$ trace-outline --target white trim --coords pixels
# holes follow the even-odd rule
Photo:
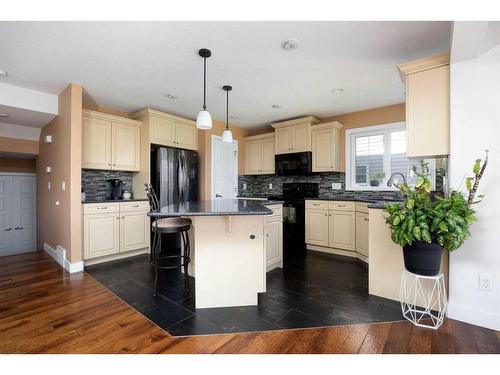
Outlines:
[[[213,174],[214,168],[214,149],[213,144],[214,146],[214,140],[218,140],[222,141],[222,136],[212,135],[211,138],[211,191],[210,196],[212,200],[216,199],[214,190],[215,184],[215,179],[213,178],[214,172]],[[239,195],[238,194],[238,170],[239,160],[238,153],[239,155],[238,141],[233,139],[233,142],[232,142],[235,146],[236,157],[235,170],[235,185],[236,189],[235,196]]]
[[[84,261],[74,262],[70,262],[66,257],[66,249],[58,245],[57,245],[55,249],[46,243],[44,243],[44,251],[49,255],[62,267],[70,273],[74,273],[83,271],[84,267]]]
[[[482,310],[477,309],[467,306],[451,302],[449,302],[448,307],[448,311],[447,315],[449,318],[457,320],[471,324],[495,330],[500,331],[500,314]]]

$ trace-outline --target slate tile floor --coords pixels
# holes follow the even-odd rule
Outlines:
[[[400,306],[398,302],[374,296],[368,295],[368,268],[363,262],[345,257],[309,251],[306,258],[282,269],[275,269],[267,274],[267,292],[259,295],[259,306],[206,309],[194,309],[194,293],[195,283],[193,277],[186,280],[180,271],[174,270],[160,272],[159,294],[156,298],[152,296],[153,271],[149,264],[149,255],[144,255],[87,267],[86,271],[97,280],[152,321],[175,336],[242,332],[296,328],[330,326],[348,324],[403,320]]]

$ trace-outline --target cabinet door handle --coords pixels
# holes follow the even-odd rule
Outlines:
[[[325,213],[324,216],[328,216],[329,215]]]
[[[369,219],[365,218],[364,217],[364,221],[369,221]]]
[[[119,218],[121,217],[116,217],[117,220],[121,219]]]

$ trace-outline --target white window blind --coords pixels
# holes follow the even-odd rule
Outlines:
[[[416,180],[416,174],[412,172],[414,164],[420,171],[421,160],[410,159],[406,158],[406,133],[404,123],[386,125],[346,130],[346,181],[347,189],[354,190],[390,190],[395,188],[386,186],[388,179],[394,173],[400,173],[404,175],[409,184],[414,184]],[[427,159],[431,175],[431,181],[435,186],[435,159]],[[401,176],[394,177],[394,182],[398,183],[402,182]]]

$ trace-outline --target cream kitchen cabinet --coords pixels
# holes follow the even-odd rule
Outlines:
[[[110,259],[115,259],[117,255],[127,256],[127,252],[143,249],[146,250],[149,248],[150,228],[150,222],[147,213],[149,210],[149,202],[141,201],[139,202],[101,203],[84,204],[83,221],[83,230],[84,234],[83,243],[84,252],[83,257],[85,261],[99,259],[103,261]],[[112,258],[108,256],[116,256]]]
[[[275,154],[282,154],[300,152],[311,151],[311,128],[312,124],[316,124],[320,121],[312,116],[296,119],[278,123],[274,123],[270,125],[275,129]]]
[[[267,207],[273,211],[273,214],[265,217],[265,233],[266,263],[266,272],[278,267],[283,268],[283,262],[283,212],[281,203],[276,205],[268,205]]]
[[[356,224],[355,228],[356,233],[356,237],[355,241],[356,245],[356,251],[366,257],[370,256],[369,255],[369,217],[368,213],[360,212],[356,212]]]
[[[341,254],[341,255],[356,256],[356,223],[355,202],[332,201],[322,200],[306,200],[305,207],[305,214],[306,218],[305,229],[306,244],[313,245],[313,250],[317,250]]]
[[[196,125],[194,121],[159,111],[148,108],[134,115],[134,118],[138,118],[145,122],[149,125],[149,143],[172,147],[194,150],[198,150],[198,135]]]
[[[328,246],[329,242],[329,211],[326,209],[306,208],[305,217],[306,222],[305,225],[305,231],[306,243],[311,244],[322,246]]]
[[[329,237],[328,246],[331,247],[351,251],[355,251],[355,227],[356,223],[355,218],[355,212],[349,211],[330,210],[328,224],[329,222],[328,239]]]
[[[340,129],[344,126],[339,122],[335,121],[329,123],[314,125],[311,130],[312,150],[312,172],[319,172],[338,171],[339,167],[340,153],[339,149],[340,143]]]
[[[140,167],[140,122],[126,118],[88,110],[82,110],[82,131],[83,135],[82,148],[82,168],[109,170],[138,171]]]
[[[450,133],[450,80],[449,53],[444,53],[398,65],[406,86],[406,156],[412,158],[422,158],[449,155]]]
[[[275,174],[274,150],[275,144],[274,133],[266,134],[248,137],[245,138],[245,174],[249,175],[264,174]]]

